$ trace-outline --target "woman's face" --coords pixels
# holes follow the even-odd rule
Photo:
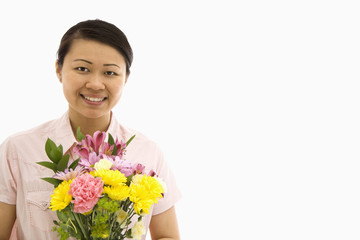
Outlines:
[[[56,71],[58,77],[62,83],[64,95],[69,104],[69,113],[88,118],[99,118],[109,114],[111,110],[117,103],[121,97],[123,88],[127,80],[126,65],[124,58],[116,49],[108,45],[96,41],[80,39],[75,39],[72,43],[71,47],[64,59],[63,67],[56,65]]]

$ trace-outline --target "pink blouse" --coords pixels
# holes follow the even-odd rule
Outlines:
[[[70,149],[76,141],[71,128],[68,113],[65,113],[62,117],[56,120],[50,121],[30,130],[16,134],[6,139],[0,146],[0,202],[16,205],[17,226],[16,229],[18,239],[35,239],[40,240],[57,239],[57,233],[52,231],[53,221],[57,219],[56,213],[48,209],[51,195],[54,186],[40,179],[43,177],[52,177],[54,172],[35,163],[41,161],[48,161],[45,151],[45,143],[48,138],[52,139],[57,145],[62,144],[64,151]],[[117,137],[125,141],[135,134],[137,135],[128,147],[125,155],[126,159],[146,166],[146,171],[153,169],[165,182],[167,186],[167,192],[164,198],[154,205],[149,215],[143,218],[146,230],[148,229],[152,215],[160,214],[173,206],[180,199],[181,195],[176,185],[174,177],[165,160],[161,151],[156,143],[150,140],[142,134],[136,131],[125,127],[118,123],[115,117],[113,116],[108,130],[115,139]],[[142,239],[145,239],[145,234]]]

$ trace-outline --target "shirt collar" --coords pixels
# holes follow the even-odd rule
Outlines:
[[[116,118],[113,113],[112,111],[111,114],[111,118],[109,126],[107,132],[106,130],[107,140],[109,132],[113,137],[114,139],[118,138],[120,140],[126,141],[125,140],[127,136],[125,136],[125,132],[124,130],[118,122]]]
[[[54,141],[56,145],[57,145],[61,144],[63,147],[64,153],[73,146],[76,141],[76,139],[73,133],[70,122],[69,117],[68,111],[64,114],[58,119],[53,122],[52,130],[49,134],[49,138]]]
[[[68,151],[77,141],[73,133],[70,122],[68,110],[63,116],[53,122],[54,123],[49,133],[49,138],[54,141],[56,145],[62,144],[64,153]],[[107,139],[109,132],[116,140],[116,136],[120,140],[126,141],[130,136],[124,128],[120,126],[112,111],[111,113],[111,118],[110,123],[108,129],[106,132]]]

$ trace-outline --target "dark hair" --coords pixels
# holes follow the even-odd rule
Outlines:
[[[130,72],[130,68],[133,58],[133,54],[132,49],[129,43],[125,34],[118,28],[114,25],[110,23],[97,19],[95,20],[89,20],[80,22],[69,29],[64,35],[61,40],[59,48],[57,54],[57,61],[59,66],[62,67],[65,57],[69,50],[74,39],[85,39],[94,40],[108,45],[115,48],[124,57],[126,64],[126,73],[129,74]]]

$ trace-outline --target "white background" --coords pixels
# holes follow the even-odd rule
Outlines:
[[[287,1],[225,1],[87,1],[1,1],[0,6],[0,106],[1,110],[0,139],[1,143],[9,135],[61,116],[68,107],[55,74],[54,63],[60,39],[68,28],[82,20],[99,18],[113,23],[125,32],[134,50],[134,60],[131,74],[122,99],[114,111],[120,122],[142,132],[160,144],[176,176],[184,198],[176,205],[182,237],[186,240],[199,239],[359,239],[360,209],[359,172],[360,116],[359,112],[360,10],[355,1],[321,1],[317,0]]]

